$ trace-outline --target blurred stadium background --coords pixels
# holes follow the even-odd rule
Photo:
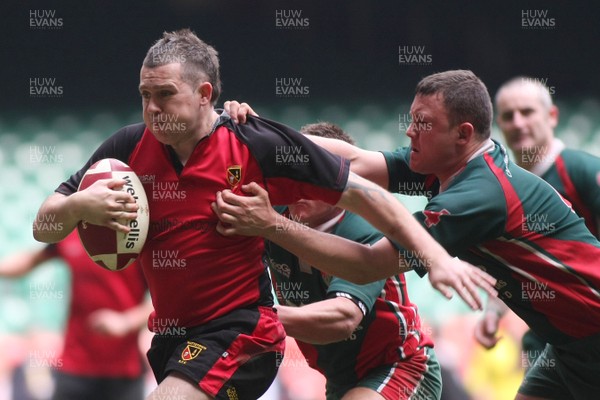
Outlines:
[[[133,1],[120,5],[44,2],[11,2],[2,5],[4,38],[0,43],[1,65],[4,92],[0,97],[0,258],[18,250],[40,246],[31,238],[31,225],[41,201],[85,162],[97,145],[123,125],[141,121],[137,87],[139,67],[147,48],[163,31],[189,26],[221,53],[223,92],[219,105],[228,98],[250,102],[261,115],[297,127],[317,121],[330,121],[340,124],[362,147],[375,150],[391,149],[408,143],[402,121],[406,118],[415,84],[425,74],[453,68],[470,68],[485,81],[492,95],[501,82],[517,74],[527,74],[550,85],[561,112],[558,134],[569,147],[580,148],[600,157],[600,81],[596,70],[599,49],[594,41],[599,35],[597,23],[600,7],[582,1],[578,7],[550,2],[426,2],[359,2],[237,1],[220,2],[176,0],[172,1]],[[447,301],[429,287],[426,279],[409,276],[409,289],[432,333],[438,337],[438,357],[455,371],[475,399],[503,399],[506,394],[492,385],[502,382],[514,391],[521,369],[518,341],[519,323],[507,322],[504,348],[486,355],[473,345],[471,324],[476,316],[457,300]],[[61,332],[69,299],[69,274],[63,264],[51,262],[21,280],[0,279],[0,336],[23,335],[37,329]],[[418,46],[430,61],[413,66],[398,62],[401,46]],[[532,10],[540,11],[536,18],[554,18],[553,28],[544,29],[524,26],[523,17]],[[308,87],[301,95],[281,96],[278,91],[282,79],[296,79],[296,88]],[[283,28],[276,23],[283,10],[293,12],[303,21],[294,28]],[[52,30],[31,25],[31,17],[40,17],[63,21]],[[38,299],[31,297],[31,288],[51,288],[55,298]],[[413,211],[424,205],[424,198],[400,198]],[[32,87],[54,88],[55,95],[32,95]],[[0,355],[0,373],[10,366],[9,352]],[[495,129],[494,138],[502,140]]]

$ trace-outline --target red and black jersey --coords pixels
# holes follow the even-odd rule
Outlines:
[[[242,236],[226,237],[216,232],[217,219],[210,207],[218,192],[228,188],[240,195],[242,184],[256,182],[268,190],[272,204],[289,204],[301,199],[318,199],[333,204],[337,203],[348,179],[349,162],[324,150],[297,132],[285,126],[259,118],[250,118],[245,125],[235,125],[225,113],[219,119],[212,133],[199,142],[185,165],[181,164],[170,147],[162,144],[141,124],[126,127],[117,132],[100,147],[83,168],[56,190],[66,195],[75,192],[82,176],[92,163],[104,158],[116,158],[128,164],[136,173],[144,185],[149,202],[150,214],[150,228],[148,238],[139,259],[147,279],[156,314],[149,321],[150,329],[167,325],[182,327],[197,326],[237,309],[272,304],[269,279],[262,261],[263,238]]]
[[[99,377],[126,377],[131,378],[140,376],[143,372],[142,361],[138,345],[138,332],[133,332],[122,337],[113,337],[93,331],[90,324],[90,316],[97,310],[108,309],[121,312],[137,306],[145,300],[146,286],[140,267],[134,264],[125,270],[117,272],[108,271],[95,264],[87,255],[76,233],[71,233],[67,238],[56,244],[49,245],[46,250],[51,255],[63,259],[70,269],[71,275],[71,298],[63,352],[61,356],[63,363],[61,370],[69,374]]]

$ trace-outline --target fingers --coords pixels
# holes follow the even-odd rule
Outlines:
[[[231,231],[232,227],[229,225],[233,224],[238,223],[239,208],[228,203],[223,199],[222,192],[217,192],[216,197],[216,201],[211,204],[211,208],[215,214],[216,214],[220,221],[217,227],[218,232],[227,236],[233,234]],[[226,229],[221,223],[228,224]],[[219,225],[221,225],[221,230],[219,230]]]
[[[236,214],[236,215],[240,213],[240,207],[243,203],[243,197],[233,194],[229,189],[224,191],[216,193],[216,205],[219,213]]]
[[[250,182],[249,184],[245,185],[242,186],[242,191],[245,193],[256,195],[262,195],[268,193],[262,187],[255,182]]]
[[[217,215],[219,219],[222,223],[230,225],[238,222],[238,218],[236,216],[226,213],[221,213],[223,212],[217,214]]]
[[[116,220],[110,220],[104,225],[118,232],[127,233],[131,232],[130,231],[130,227]]]
[[[239,107],[239,103],[236,101],[225,101],[224,104],[224,109],[231,118],[235,123],[239,123],[237,116],[237,114]]]
[[[135,220],[137,217],[137,212],[116,211],[114,211],[109,213],[109,216],[114,220],[122,220],[120,221],[126,220],[124,221]]]
[[[476,310],[481,309],[481,301],[478,296],[471,291],[467,286],[459,282],[458,284],[453,285],[456,292],[460,297],[472,310]],[[447,288],[443,291],[438,288],[448,299],[452,299],[452,295],[449,288]]]
[[[107,179],[106,182],[106,186],[111,189],[116,190],[121,190],[121,189],[126,183],[125,179],[113,178],[111,179]],[[98,180],[101,182],[104,180]]]
[[[217,193],[217,203],[220,208],[224,206],[239,206],[243,205],[245,197],[234,194],[231,190],[227,189]]]
[[[98,195],[98,190],[105,196],[109,196],[117,203],[135,203],[134,197],[130,193],[121,190],[126,183],[126,181],[122,179],[102,179],[95,182],[88,188],[85,190],[91,190],[94,195]],[[103,192],[103,186],[111,190],[109,193]]]
[[[472,310],[478,310],[482,309],[482,304],[481,300],[476,292],[472,292],[466,285],[455,289],[458,294]],[[451,289],[445,285],[439,284],[434,286],[437,290],[449,300],[453,298],[453,295]]]
[[[462,286],[459,293],[462,298],[466,300],[464,296],[469,296],[478,307],[473,310],[479,310],[483,309],[483,303],[479,293],[479,288],[482,288],[488,295],[496,297],[497,296],[497,292],[494,287],[496,283],[496,279],[480,269],[464,262],[459,260],[466,268],[465,271],[464,278],[461,278]]]
[[[499,319],[498,315],[494,312],[486,312],[486,314],[484,320],[484,325],[485,331],[488,335],[493,336],[495,336],[498,330],[499,324]]]
[[[224,109],[229,115],[234,122],[242,124],[246,123],[247,119],[247,115],[258,116],[254,110],[246,103],[240,103],[236,101],[226,101],[224,104]]]
[[[493,348],[502,337],[495,337],[496,329],[490,331],[488,326],[489,320],[485,315],[484,318],[478,321],[475,326],[474,333],[475,338],[479,344],[481,344],[484,348],[489,349]]]
[[[232,236],[237,234],[237,232],[235,228],[231,226],[227,226],[225,225],[221,222],[219,222],[216,227],[217,232],[223,235],[224,236]]]
[[[443,296],[450,300],[451,299],[453,298],[453,294],[449,287],[441,283],[439,284],[434,285],[435,289],[439,291]]]
[[[466,301],[473,310],[483,310],[483,302],[481,298],[478,293],[478,287],[470,281],[467,281],[459,291],[459,295]]]
[[[497,297],[498,293],[496,289],[486,281],[479,279],[481,280],[477,281],[478,286],[482,288],[488,295],[493,297]]]
[[[475,269],[479,277],[485,280],[489,285],[494,286],[496,285],[497,281],[498,280],[484,271],[480,269],[477,268]]]
[[[495,287],[497,280],[487,273],[477,268],[474,269],[474,274],[476,278],[476,284],[484,290],[489,296],[497,297],[497,291]]]
[[[480,329],[478,333],[479,335],[478,340],[485,348],[490,349],[494,347],[498,342],[501,338],[501,336],[496,336],[498,328],[497,321],[494,320],[494,318],[490,318],[490,313],[487,313],[481,323]]]

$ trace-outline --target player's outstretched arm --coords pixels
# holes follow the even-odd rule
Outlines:
[[[148,295],[142,303],[123,311],[119,311],[110,309],[100,309],[95,311],[88,316],[88,323],[93,330],[104,335],[116,337],[121,337],[133,332],[137,332],[141,329],[147,326],[148,316],[153,310],[153,305]]]
[[[398,253],[390,242],[386,239],[381,240],[371,246],[359,243],[337,236],[315,230],[278,214],[271,206],[267,192],[254,182],[241,187],[243,191],[254,196],[238,196],[227,190],[217,193],[216,201],[211,207],[222,223],[217,226],[217,231],[227,236],[235,235],[260,236],[284,248],[306,262],[325,272],[358,284],[365,284],[403,272],[398,261]]]
[[[305,136],[317,144],[330,152],[338,155],[351,161],[350,167],[351,171],[360,176],[386,189],[389,187],[389,176],[387,164],[382,153],[375,151],[364,150],[356,146],[341,140],[309,135]]]
[[[133,197],[128,193],[114,189],[122,187],[126,182],[120,179],[106,179],[97,181],[84,190],[76,192],[69,196],[58,193],[51,194],[41,206],[33,224],[33,235],[36,240],[48,243],[54,243],[63,239],[75,228],[79,221],[84,220],[92,224],[104,226],[123,232],[129,232],[129,227],[118,222],[117,219],[131,220],[136,218],[138,207]]]
[[[0,261],[0,276],[14,278],[23,276],[31,271],[36,267],[53,257],[45,246],[44,248],[34,250],[15,253],[7,256]]]
[[[225,235],[240,234],[250,236],[262,236],[284,248],[310,264],[330,274],[361,285],[409,270],[398,259],[402,256],[387,239],[381,240],[372,246],[364,245],[336,236],[313,230],[279,215],[271,207],[267,192],[255,183],[243,186],[242,190],[255,196],[237,196],[229,190],[217,193],[217,200],[212,206],[219,219],[227,225],[219,224],[216,230]],[[452,297],[451,287],[474,309],[480,309],[482,304],[476,289],[480,287],[495,296],[494,279],[480,270],[448,255],[443,248],[433,245],[433,249],[441,252],[436,261],[430,264],[429,277],[432,285],[448,298]],[[425,235],[423,240],[429,240],[437,244],[407,211],[408,216]],[[380,188],[393,201],[398,201],[392,196]],[[418,241],[421,237],[417,234],[414,239]]]
[[[347,186],[337,206],[352,211],[362,216],[387,237],[398,243],[406,250],[410,251],[410,255],[418,258],[427,269],[431,284],[447,298],[452,298],[452,293],[450,288],[454,288],[467,303],[472,306],[476,303],[479,310],[482,304],[477,292],[477,286],[481,287],[495,297],[495,290],[490,286],[495,284],[495,279],[483,272],[449,255],[443,247],[429,234],[403,205],[393,196],[379,186],[351,172]]]
[[[286,333],[290,336],[307,343],[318,344],[326,344],[341,341],[349,338],[363,319],[362,311],[351,300],[341,297],[329,299],[297,307],[292,307],[279,305],[275,307],[278,313],[278,317],[284,326]]]

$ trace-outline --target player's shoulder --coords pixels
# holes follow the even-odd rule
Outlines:
[[[437,197],[442,197],[448,202],[465,205],[474,203],[485,202],[491,205],[503,199],[503,186],[500,178],[485,163],[475,160],[469,163],[463,171],[457,175],[447,189],[441,192]]]
[[[579,168],[584,167],[587,165],[591,165],[600,166],[600,158],[585,151],[576,149],[564,149],[559,156],[563,161],[567,168]]]
[[[233,130],[240,140],[247,144],[254,143],[267,143],[277,145],[288,145],[290,140],[294,141],[302,141],[306,140],[303,135],[294,129],[284,124],[260,117],[248,116],[245,124],[235,124],[230,119],[224,124]]]
[[[393,163],[402,162],[408,164],[410,157],[410,147],[406,147],[400,146],[393,150],[389,150],[381,151],[380,152],[384,157],[388,165]]]
[[[142,136],[146,128],[146,127],[145,123],[141,122],[139,123],[130,124],[125,126],[124,126],[115,132],[115,135],[117,135],[129,137],[138,137],[138,138]]]
[[[112,146],[119,147],[123,146],[129,148],[133,145],[140,141],[143,135],[146,128],[145,124],[143,123],[138,123],[127,125],[123,127],[118,130],[107,139],[107,142]]]

